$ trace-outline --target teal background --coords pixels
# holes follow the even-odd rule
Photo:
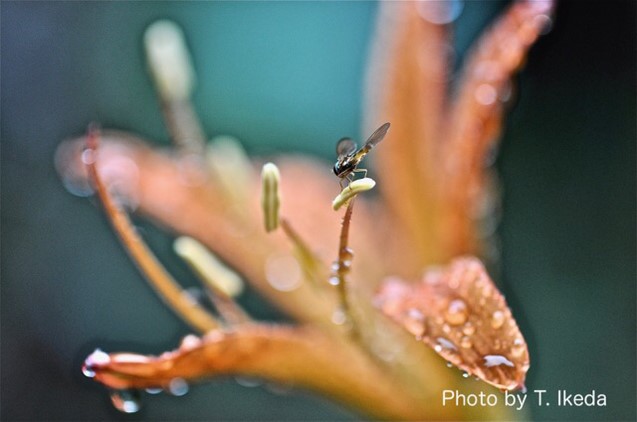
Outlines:
[[[99,121],[103,126],[132,131],[166,145],[168,141],[154,93],[145,68],[141,39],[144,28],[158,18],[169,17],[184,26],[200,81],[194,100],[208,135],[231,134],[243,140],[251,154],[270,154],[280,151],[299,151],[332,160],[334,141],[346,133],[360,138],[362,80],[377,4],[369,2],[213,2],[169,3],[1,2],[1,16],[1,290],[1,419],[6,420],[87,420],[120,419],[177,420],[352,420],[357,415],[303,391],[277,395],[264,388],[246,388],[229,379],[193,386],[187,397],[149,396],[140,414],[123,416],[111,407],[104,389],[80,375],[81,360],[95,348],[156,353],[173,347],[188,330],[152,293],[120,247],[98,208],[65,192],[53,168],[53,150],[62,139],[83,133],[89,121]],[[631,2],[561,2],[553,31],[537,43],[519,80],[517,103],[510,114],[497,165],[501,171],[504,212],[499,231],[502,245],[502,272],[498,280],[528,340],[533,362],[527,384],[529,388],[587,393],[591,390],[607,394],[607,408],[534,407],[530,413],[535,420],[635,420],[635,99],[635,5]],[[468,2],[457,24],[456,42],[460,55],[505,2]],[[195,285],[186,268],[170,252],[171,237],[148,224],[139,222],[146,237],[174,274],[187,285]],[[251,293],[243,301],[260,318],[277,319],[282,317]]]

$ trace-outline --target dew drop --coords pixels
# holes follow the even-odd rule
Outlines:
[[[95,370],[95,366],[100,366],[107,365],[110,361],[110,356],[99,348],[94,350],[86,359],[82,367],[82,372],[87,378],[92,378],[96,375]]]
[[[336,309],[332,314],[331,320],[334,324],[339,325],[344,325],[347,321],[347,316],[343,309]]]
[[[452,368],[453,366],[454,365],[450,362],[446,362],[447,369],[448,368]]]
[[[236,378],[235,376],[235,381],[240,385],[244,387],[251,388],[257,387],[261,385],[262,381],[261,380],[257,378],[247,377],[241,377],[237,376]]]
[[[434,348],[437,352],[441,352],[442,350],[453,351],[457,351],[457,347],[450,341],[442,337],[439,337],[436,339],[437,343],[434,347]]]
[[[408,311],[403,323],[408,332],[418,337],[424,336],[425,327],[424,326],[425,317],[423,313],[419,310],[415,308],[410,308]]]
[[[182,339],[180,344],[179,349],[183,351],[191,350],[201,345],[201,339],[195,335],[191,334],[190,334],[188,335],[187,335]]]
[[[463,378],[469,378],[470,374],[469,373],[465,371],[465,372],[462,373]]]
[[[445,313],[445,318],[448,323],[452,325],[460,325],[465,323],[467,319],[467,307],[464,301],[460,299],[455,299],[450,302],[447,309]]]
[[[331,267],[332,273],[337,273],[340,269],[340,265],[338,261],[336,261],[332,263]]]
[[[511,355],[516,358],[521,357],[524,353],[525,349],[523,340],[519,338],[515,339],[511,348]]]
[[[275,395],[284,396],[290,395],[293,390],[293,386],[290,384],[270,383],[266,383],[264,388]]]
[[[472,343],[471,339],[467,336],[463,336],[460,341],[460,346],[463,348],[470,348],[472,347]]]
[[[551,31],[553,24],[552,20],[549,16],[545,15],[539,15],[534,18],[534,25],[536,25],[539,29],[540,27],[540,35],[545,35]]]
[[[395,360],[397,356],[398,352],[393,344],[381,341],[377,341],[371,344],[371,350],[375,356],[386,362],[391,362]]]
[[[492,328],[497,329],[499,329],[504,324],[505,320],[505,316],[503,312],[498,310],[499,311],[496,311],[492,314],[491,323]]]
[[[476,89],[474,94],[477,102],[483,105],[490,105],[494,103],[497,99],[497,91],[492,85],[488,84],[480,84]]]
[[[474,325],[470,322],[466,322],[462,328],[462,331],[465,335],[470,336],[474,334],[475,333],[475,329]]]
[[[328,281],[330,285],[334,286],[338,286],[340,284],[340,280],[339,277],[335,276],[331,276]]]
[[[439,25],[448,24],[456,20],[460,15],[464,6],[464,2],[461,0],[428,0],[417,2],[417,8],[418,12],[422,18],[431,23]]]
[[[340,258],[344,261],[349,261],[351,265],[351,262],[354,256],[353,250],[351,248],[347,247],[341,250],[341,256]]]
[[[145,390],[148,394],[157,395],[155,394],[159,394],[164,390],[161,388],[146,388]]]
[[[95,371],[90,368],[85,364],[82,367],[82,371],[83,375],[87,377],[87,378],[91,378],[95,377],[96,374]]]
[[[182,396],[188,393],[189,389],[189,386],[183,378],[175,378],[170,381],[168,386],[168,390],[172,395],[177,396]]]
[[[81,158],[82,162],[86,165],[91,165],[95,163],[95,151],[92,149],[86,149],[81,153]]]
[[[111,392],[110,397],[112,403],[115,408],[121,412],[130,414],[131,413],[135,413],[139,411],[141,407],[140,396],[139,391],[135,390],[118,390]]]
[[[301,269],[296,259],[290,255],[273,255],[268,258],[265,265],[265,272],[268,283],[276,290],[286,292],[292,291],[299,287],[301,283]]]
[[[483,357],[484,361],[484,365],[487,367],[491,367],[504,365],[510,367],[514,367],[514,364],[509,360],[505,357],[501,355],[486,355]]]

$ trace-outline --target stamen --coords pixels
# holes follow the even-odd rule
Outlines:
[[[348,205],[342,221],[339,245],[339,252],[338,259],[334,264],[332,277],[336,282],[335,284],[337,288],[339,299],[339,309],[335,312],[340,313],[344,316],[343,323],[348,322],[351,326],[353,335],[358,338],[358,328],[351,312],[346,282],[346,277],[350,270],[353,257],[353,252],[348,246],[349,229],[354,205],[354,201],[350,201]]]
[[[360,193],[366,191],[371,190],[375,186],[376,182],[372,179],[367,177],[361,179],[355,180],[350,183],[337,195],[333,201],[332,205],[334,210],[338,210],[344,205],[348,203],[351,199]]]
[[[262,196],[261,201],[264,214],[264,218],[265,228],[268,233],[278,228],[279,222],[279,211],[280,203],[279,188],[280,174],[278,168],[272,163],[266,163],[263,167],[261,177],[262,175]]]
[[[305,275],[306,279],[310,280],[315,287],[323,287],[321,282],[328,275],[325,263],[319,259],[316,255],[303,240],[298,233],[294,230],[289,221],[284,218],[280,218],[280,224],[282,229],[288,238],[293,244],[295,248],[295,251]]]
[[[202,244],[194,238],[183,236],[176,239],[173,245],[174,250],[194,271],[202,280],[208,288],[216,292],[221,292],[225,296],[232,298],[236,297],[241,294],[244,288],[244,283],[240,276],[221,262],[217,257]]]
[[[246,322],[251,320],[248,314],[233,299],[243,291],[244,283],[238,274],[226,266],[211,252],[202,244],[193,238],[183,236],[176,239],[173,245],[175,252],[182,258],[204,283],[207,288],[210,299],[219,313],[227,322],[234,324]]]
[[[244,212],[246,208],[245,205],[249,200],[252,166],[248,157],[244,149],[239,141],[233,137],[229,136],[219,136],[214,138],[207,148],[206,153],[206,162],[207,166],[215,180],[219,182],[228,203],[234,205],[238,212]]]
[[[151,25],[145,32],[144,41],[148,63],[161,101],[164,117],[169,131],[173,140],[182,150],[195,156],[202,153],[205,142],[205,136],[198,118],[190,101],[190,97],[195,83],[195,74],[182,31],[174,22],[162,20]]]

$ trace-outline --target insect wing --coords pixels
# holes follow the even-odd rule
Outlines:
[[[390,123],[388,122],[378,128],[367,140],[364,145],[364,149],[368,150],[383,140],[388,131],[390,127]]]
[[[348,138],[342,138],[337,142],[336,149],[337,156],[339,159],[348,155],[352,153],[357,149],[357,145],[352,139]]]

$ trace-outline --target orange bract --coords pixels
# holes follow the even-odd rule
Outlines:
[[[502,295],[489,277],[480,261],[474,258],[461,258],[454,261],[445,270],[433,269],[428,271],[420,283],[408,284],[396,279],[384,282],[377,297],[377,304],[384,313],[400,324],[408,331],[430,346],[445,359],[470,374],[476,376],[497,387],[510,390],[524,387],[524,379],[529,366],[529,356],[526,343]]]

